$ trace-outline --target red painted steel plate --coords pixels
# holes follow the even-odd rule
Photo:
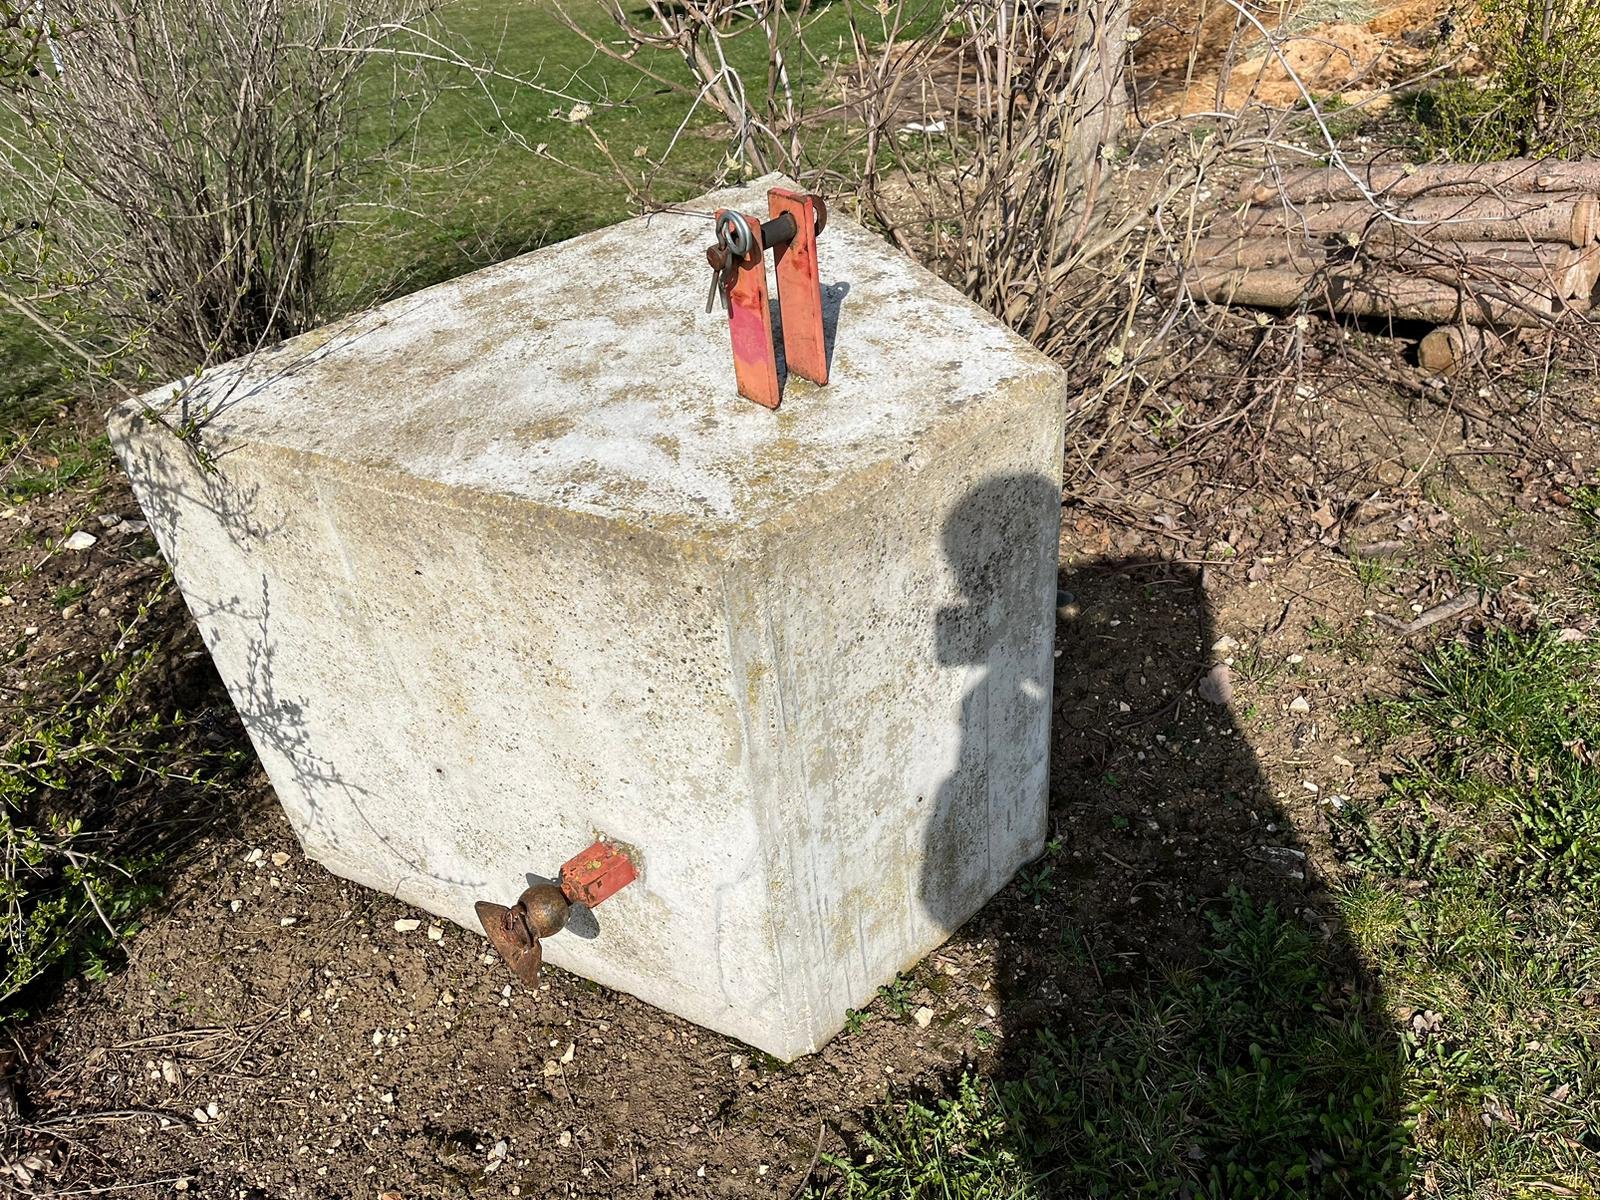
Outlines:
[[[760,220],[746,215],[755,244],[745,258],[735,260],[731,281],[725,288],[737,383],[739,394],[770,409],[778,409],[781,400],[766,279],[764,248],[761,243]]]
[[[769,207],[773,219],[787,213],[793,217],[797,233],[790,242],[778,244],[774,251],[785,357],[788,371],[821,385],[828,382],[828,362],[824,332],[816,233],[816,214],[812,197],[785,189],[772,189],[769,193]]]

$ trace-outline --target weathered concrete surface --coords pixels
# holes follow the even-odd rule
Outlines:
[[[792,379],[776,415],[734,396],[725,316],[704,314],[706,219],[665,214],[600,231],[419,293],[145,399],[172,422],[200,421],[206,465],[136,403],[111,415],[112,440],[305,850],[334,871],[475,929],[475,900],[507,901],[601,834],[640,848],[643,878],[545,947],[546,960],[788,1058],[817,1049],[876,988],[938,944],[1039,850],[1043,833],[1064,377],[1024,342],[840,214],[820,242],[835,379],[825,390]],[[765,211],[766,182],[696,202]]]

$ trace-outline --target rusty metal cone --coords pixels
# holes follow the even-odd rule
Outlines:
[[[537,987],[542,959],[542,950],[538,940],[529,928],[521,910],[481,900],[475,906],[475,912],[492,946],[506,961],[520,981],[530,988]]]

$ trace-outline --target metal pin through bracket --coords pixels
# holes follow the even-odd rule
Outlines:
[[[786,364],[790,372],[824,386],[829,381],[816,242],[826,225],[827,211],[822,198],[785,189],[769,190],[769,219],[765,222],[731,209],[716,213],[717,242],[706,253],[713,275],[707,301],[708,313],[720,293],[728,313],[739,395],[774,410],[781,402],[774,334],[766,286],[765,249],[773,249]]]

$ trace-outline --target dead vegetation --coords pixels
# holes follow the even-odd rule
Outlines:
[[[326,316],[329,248],[351,193],[351,175],[382,162],[386,146],[357,161],[352,144],[377,109],[391,112],[407,86],[402,62],[384,85],[363,76],[372,57],[423,15],[423,5],[222,0],[191,3],[74,0],[58,6],[26,6],[33,68],[0,81],[0,160],[7,174],[6,204],[19,217],[0,251],[0,297],[46,332],[94,377],[147,372],[179,375],[305,330]]]

